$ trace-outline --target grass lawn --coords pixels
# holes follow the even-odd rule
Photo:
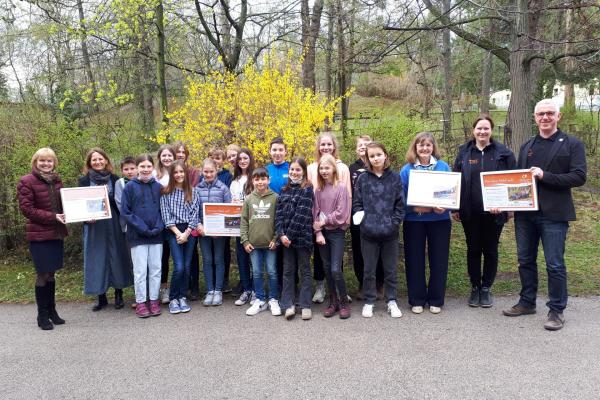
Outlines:
[[[600,221],[598,217],[600,203],[597,197],[593,198],[589,193],[577,191],[575,195],[578,220],[571,224],[569,232],[566,255],[566,261],[568,270],[569,294],[574,295],[600,295],[600,262],[598,257],[600,245]],[[34,301],[33,288],[35,277],[34,269],[27,256],[6,258],[0,262],[0,302],[21,303]],[[495,294],[514,295],[518,294],[520,287],[517,267],[516,248],[514,237],[514,225],[511,220],[505,227],[501,237],[499,270],[494,290]],[[471,290],[466,270],[466,245],[461,224],[453,223],[448,280],[448,296],[464,296]],[[57,273],[57,298],[61,301],[87,301],[83,293],[83,272],[80,264],[67,263],[66,267]],[[542,251],[538,261],[540,268],[540,286],[541,294],[545,293],[547,284]],[[399,267],[399,290],[401,297],[406,297],[406,288],[402,256]],[[346,281],[352,293],[356,291],[357,283],[351,268],[345,267]],[[238,280],[236,267],[231,268],[231,281],[235,284]],[[345,265],[352,266],[350,250],[346,252]],[[133,291],[130,287],[125,292],[125,299],[133,299]],[[112,296],[111,289],[108,296]],[[87,302],[93,300],[88,297]]]

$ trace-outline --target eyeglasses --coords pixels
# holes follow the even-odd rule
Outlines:
[[[549,111],[545,112],[539,112],[535,113],[536,116],[541,118],[545,116],[552,117],[556,115],[556,112],[552,111]]]

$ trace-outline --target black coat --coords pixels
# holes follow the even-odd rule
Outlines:
[[[576,219],[575,210],[572,197],[571,188],[581,186],[586,182],[587,170],[585,151],[584,145],[579,139],[558,130],[553,145],[545,156],[542,165],[534,165],[542,169],[543,173],[542,179],[538,180],[537,191],[538,189],[539,208],[544,216],[553,221],[570,221]],[[534,142],[535,136],[521,146],[518,159],[518,168],[527,169],[527,156]]]
[[[453,172],[461,172],[461,199],[459,212],[461,220],[469,220],[473,212],[472,208],[471,171],[471,166],[469,159],[473,149],[476,145],[475,140],[472,140],[459,147],[459,151],[454,163]],[[509,148],[502,144],[492,140],[486,151],[485,158],[486,161],[484,171],[499,171],[515,169],[516,161],[514,154]],[[503,224],[507,221],[507,213],[503,212],[496,216],[496,223]],[[482,193],[478,193],[480,201]]]

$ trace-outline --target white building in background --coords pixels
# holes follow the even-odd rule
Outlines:
[[[575,102],[577,110],[590,110],[595,111],[600,110],[600,94],[597,93],[590,95],[588,88],[583,88],[576,85],[575,88]],[[510,90],[506,89],[492,93],[490,96],[490,104],[495,106],[499,110],[507,110],[509,105],[511,94]],[[556,85],[553,89],[553,95],[552,99],[561,107],[563,107],[565,95],[564,92],[564,85]]]

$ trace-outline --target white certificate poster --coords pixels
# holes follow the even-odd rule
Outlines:
[[[241,214],[243,205],[234,203],[203,203],[203,224],[205,236],[240,236],[240,226]]]
[[[108,193],[106,185],[94,186],[71,188],[62,188],[60,192],[66,223],[79,222],[92,220],[109,219],[112,217],[109,202]]]
[[[461,179],[461,173],[452,172],[421,170],[414,170],[410,170],[407,200],[407,204],[411,206],[432,207],[438,207],[448,209],[460,209],[460,203]]]
[[[505,211],[533,211],[538,210],[538,205],[537,188],[535,183],[535,179],[529,169],[518,170],[485,172],[480,173],[483,203],[485,212],[495,208]]]

